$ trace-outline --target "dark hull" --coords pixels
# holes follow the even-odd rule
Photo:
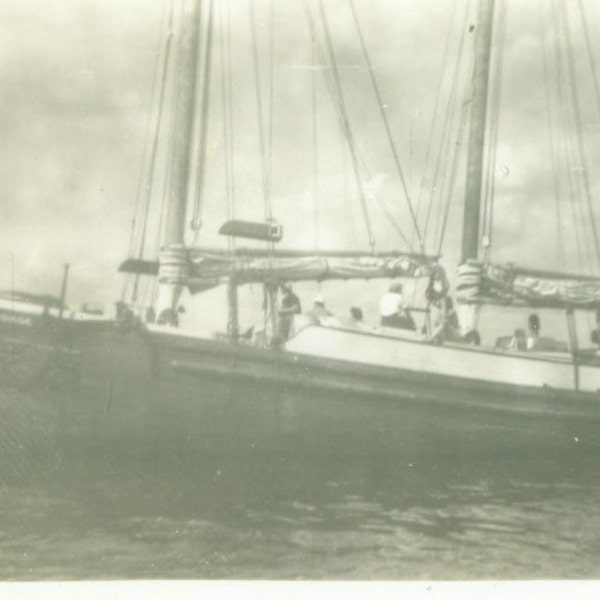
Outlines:
[[[326,455],[345,457],[393,457],[406,462],[437,456],[464,458],[495,456],[504,459],[526,455],[562,458],[597,452],[600,441],[600,410],[596,396],[487,383],[321,359],[224,342],[153,333],[138,327],[124,327],[115,323],[63,321],[35,316],[26,324],[0,322],[0,342],[4,387],[20,389],[19,402],[4,398],[4,428],[21,441],[22,451],[38,455],[69,452],[121,460],[128,456],[193,461],[209,456]]]

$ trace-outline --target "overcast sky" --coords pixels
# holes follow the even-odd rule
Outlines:
[[[0,243],[1,286],[58,293],[63,262],[72,263],[72,292],[77,300],[98,297],[106,301],[119,295],[120,279],[115,270],[128,251],[130,229],[149,125],[152,121],[155,71],[168,0],[0,0],[0,116],[2,127],[0,168],[2,233]],[[274,2],[274,75],[272,187],[273,214],[283,223],[288,247],[367,247],[364,223],[340,129],[318,64],[314,64],[302,0]],[[549,0],[513,0],[506,3],[506,37],[498,138],[494,257],[545,267],[557,267],[556,209],[544,84],[542,33],[551,59],[553,3]],[[354,0],[413,202],[417,203],[439,83],[443,84],[438,111],[444,110],[449,98],[449,77],[464,26],[465,0]],[[365,177],[367,199],[378,248],[406,248],[374,198],[380,196],[410,238],[412,226],[346,0],[324,0],[354,137],[370,175]],[[232,73],[237,215],[258,220],[263,213],[248,0],[218,0],[217,15],[229,6],[232,30]],[[217,20],[207,159],[206,196],[200,242],[217,244],[216,231],[226,217],[223,154],[218,20]],[[569,3],[584,141],[593,195],[597,199],[600,119],[577,2]],[[269,1],[256,0],[263,104],[268,107]],[[444,251],[450,269],[455,265],[460,232],[460,205],[464,165],[460,162]],[[594,55],[600,60],[600,3],[582,0]],[[315,204],[313,189],[312,81],[316,72],[319,194]],[[586,220],[585,206],[573,208],[564,193],[560,203],[565,223],[574,212],[580,224]],[[571,242],[565,267],[576,268],[575,246]],[[582,245],[591,241],[589,227],[578,236]],[[552,87],[556,62],[545,65]],[[579,230],[563,223],[565,235],[573,237]],[[462,69],[468,69],[471,53],[466,52]],[[445,49],[448,59],[443,73]]]

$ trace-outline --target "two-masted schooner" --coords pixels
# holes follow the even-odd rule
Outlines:
[[[179,54],[173,140],[171,145],[167,216],[162,249],[156,262],[133,256],[120,267],[124,273],[157,278],[159,288],[149,311],[135,315],[124,302],[116,319],[65,311],[65,287],[58,300],[13,292],[0,303],[0,342],[3,377],[9,383],[44,390],[58,384],[69,388],[39,401],[40,406],[9,406],[8,418],[22,410],[39,411],[40,418],[29,423],[42,435],[120,450],[145,448],[201,454],[280,452],[411,456],[441,453],[520,452],[568,455],[595,448],[600,441],[600,362],[594,351],[579,348],[572,312],[600,309],[600,279],[490,265],[481,252],[480,209],[494,1],[480,0],[471,98],[462,258],[455,295],[462,308],[465,339],[450,341],[418,332],[381,327],[373,330],[310,324],[298,328],[288,340],[245,339],[237,323],[238,287],[253,283],[263,286],[267,330],[276,336],[278,291],[283,283],[311,280],[404,278],[443,279],[439,256],[401,252],[298,252],[275,249],[282,232],[276,221],[258,222],[230,221],[223,227],[226,235],[263,240],[265,248],[218,250],[185,247],[185,233],[194,141],[193,128],[198,72],[200,0],[187,0],[177,37]],[[571,333],[567,352],[547,352],[472,345],[477,308],[484,303],[554,308],[566,312]],[[227,336],[198,336],[176,325],[180,294],[185,287],[198,292],[225,283],[230,314]],[[349,127],[341,109],[342,127]]]

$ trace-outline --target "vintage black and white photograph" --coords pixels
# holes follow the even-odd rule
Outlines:
[[[584,0],[0,0],[0,580],[7,582],[130,580],[455,581],[600,579],[600,41],[600,2]]]

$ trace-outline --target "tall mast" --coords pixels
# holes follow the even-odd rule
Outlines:
[[[174,119],[168,200],[164,246],[183,244],[185,227],[190,165],[193,148],[193,126],[199,43],[200,0],[184,0],[178,55],[178,63],[175,94],[176,102]]]
[[[477,259],[478,255],[482,186],[482,176],[487,112],[487,103],[493,24],[494,0],[479,0],[475,38],[474,66],[467,162],[467,172],[463,224],[463,233],[461,263],[465,263],[469,259]]]
[[[170,174],[167,195],[166,221],[160,259],[158,295],[156,301],[156,312],[160,319],[163,313],[167,323],[176,324],[175,311],[186,275],[188,267],[184,244],[187,202],[190,182],[190,168],[193,152],[193,128],[196,99],[196,89],[200,35],[200,0],[183,0],[177,54],[177,70],[174,93],[175,101],[175,108],[170,161]]]

